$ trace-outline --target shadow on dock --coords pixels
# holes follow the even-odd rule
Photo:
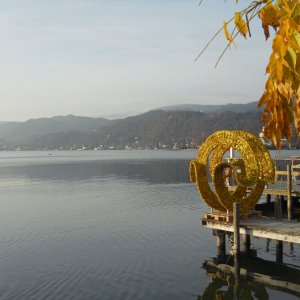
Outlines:
[[[204,262],[203,267],[206,271],[207,276],[211,277],[211,281],[205,289],[202,294],[197,297],[197,300],[220,299],[257,299],[261,300],[270,299],[268,292],[268,288],[286,293],[300,298],[300,269],[286,265],[268,261],[254,256],[250,256],[242,253],[237,259],[232,256],[217,257]]]

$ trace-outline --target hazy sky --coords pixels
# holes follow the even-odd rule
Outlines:
[[[230,19],[234,12],[250,1],[240,0],[240,6],[236,6],[233,0],[204,0],[199,8],[199,0],[27,0],[1,0],[0,5],[0,96],[1,102],[0,121],[15,120],[21,121],[32,118],[71,114],[86,116],[97,116],[130,112],[142,112],[162,106],[183,103],[203,104],[244,103],[258,100],[263,90],[266,77],[265,70],[271,47],[270,43],[265,42],[260,23],[256,21],[252,27],[254,37],[247,40],[237,38],[238,50],[232,49],[226,53],[216,70],[213,65],[226,45],[226,41],[222,34],[195,64],[194,59],[209,39],[223,25],[223,20]]]

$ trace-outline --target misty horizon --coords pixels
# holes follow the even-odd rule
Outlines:
[[[41,116],[31,117],[27,119],[19,120],[0,120],[0,123],[18,122],[20,123],[30,121],[30,120],[47,119],[63,117],[75,117],[98,118],[102,118],[110,120],[124,119],[124,118],[136,116],[152,111],[159,110],[163,110],[167,109],[174,107],[175,110],[181,110],[181,107],[191,107],[196,106],[211,107],[226,106],[230,105],[234,106],[245,105],[256,103],[256,101],[250,101],[252,102],[243,103],[239,102],[235,103],[230,102],[223,104],[194,104],[190,103],[184,104],[178,104],[156,107],[152,109],[144,111],[126,111],[118,113],[114,113],[101,115],[102,114],[92,115],[75,115],[71,113],[53,115],[49,116]]]
[[[241,37],[236,38],[238,49],[229,49],[215,70],[214,65],[227,42],[222,32],[198,61],[193,61],[212,35],[243,5],[229,2],[225,4],[215,1],[204,1],[199,8],[198,1],[187,1],[177,0],[169,2],[155,0],[151,2],[133,0],[127,1],[96,1],[86,0],[44,1],[30,0],[23,4],[16,0],[9,0],[0,3],[0,14],[2,25],[0,29],[0,40],[2,46],[0,50],[1,76],[0,100],[1,99],[0,121],[17,121],[40,117],[71,114],[87,116],[121,114],[128,111],[140,113],[164,106],[192,103],[199,104],[219,104],[243,102],[258,100],[264,89],[265,75],[265,67],[271,48],[270,41],[266,42],[259,21],[252,23],[252,38],[245,40]]]

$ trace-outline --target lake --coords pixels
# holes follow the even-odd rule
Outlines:
[[[0,262],[1,266],[0,299],[123,299],[201,299],[204,292],[211,282],[211,278],[202,267],[204,261],[216,255],[215,239],[210,230],[201,227],[201,218],[208,209],[199,196],[196,186],[189,182],[189,161],[195,158],[197,151],[133,151],[104,151],[0,152],[0,187],[1,193],[0,242]],[[271,244],[267,252],[265,240],[255,239],[253,244],[260,256],[275,261],[275,245]],[[298,299],[297,297],[279,290],[266,287],[265,291],[270,299]],[[293,254],[285,250],[284,261],[300,267],[300,248],[295,245]],[[253,292],[250,299],[269,299],[267,298],[257,298]]]

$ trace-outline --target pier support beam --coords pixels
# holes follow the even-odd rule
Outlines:
[[[234,256],[239,256],[240,252],[240,231],[239,233],[240,225],[240,216],[239,211],[240,211],[239,207],[239,203],[235,202],[233,205],[233,220],[234,238]]]
[[[243,251],[248,254],[249,252],[250,254],[250,248],[251,244],[250,235],[248,234],[244,234],[242,235],[243,247]]]
[[[225,257],[226,255],[226,238],[225,231],[220,230],[216,230],[215,233],[217,240],[216,239],[217,249],[217,256],[220,257]]]
[[[278,195],[277,195],[274,202],[274,208],[275,212],[274,210],[275,218],[278,219],[282,219],[282,204],[281,197]]]
[[[276,262],[278,263],[282,263],[283,261],[283,242],[278,240],[276,240]]]
[[[241,282],[240,273],[240,265],[238,256],[235,256],[234,259],[234,275],[235,279],[234,288],[234,299],[240,299],[240,286]]]
[[[291,195],[292,189],[292,178],[291,165],[288,165],[287,168],[287,206],[288,220],[292,220],[292,208],[293,210],[292,203],[292,199]]]

